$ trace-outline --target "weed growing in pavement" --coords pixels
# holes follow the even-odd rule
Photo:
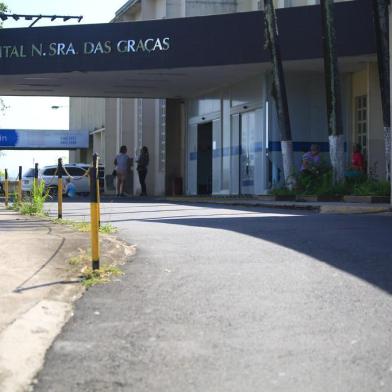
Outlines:
[[[100,233],[107,234],[112,234],[117,232],[119,230],[111,224],[109,223],[104,223],[106,224],[101,224],[100,229]]]
[[[86,266],[91,260],[91,250],[87,250],[79,249],[80,253],[79,255],[75,256],[72,257],[68,259],[68,263],[72,266],[79,266],[83,265]]]
[[[88,232],[92,229],[91,228],[90,222],[84,222],[86,221],[81,222],[65,219],[53,219],[52,222],[58,224],[68,225],[75,229],[76,230],[82,232]],[[99,231],[103,234],[112,234],[117,232],[117,228],[116,228],[112,225],[109,223],[104,223],[106,224],[101,224]]]
[[[98,284],[104,284],[110,282],[113,277],[120,276],[124,274],[117,266],[111,265],[103,265],[100,269],[94,270],[90,267],[84,267],[81,272],[82,272],[82,284],[87,288],[91,287]]]
[[[90,267],[91,263],[91,249],[85,250],[79,248],[79,254],[75,256],[71,257],[67,260],[69,265],[73,267],[81,268],[80,273],[81,271],[82,284],[87,288],[91,287],[98,284],[104,284],[109,282],[115,277],[121,276],[124,274],[119,267],[113,264],[103,264],[100,269],[94,270]]]
[[[40,215],[38,216],[49,215],[44,210],[44,204],[49,195],[49,191],[45,189],[45,182],[41,180],[38,184],[34,182],[31,196],[29,201],[18,201],[17,206],[17,210],[21,213],[25,215]]]
[[[12,202],[8,208],[11,210],[18,211],[19,211],[19,207],[20,203],[19,196],[17,192],[13,192],[12,195]]]

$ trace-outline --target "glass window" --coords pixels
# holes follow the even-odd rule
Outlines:
[[[45,169],[43,173],[43,176],[53,176],[55,174],[56,170],[56,168],[47,168],[49,169]]]
[[[27,170],[23,176],[23,177],[32,178],[34,177],[34,170],[35,169],[31,168]]]
[[[72,176],[83,176],[85,172],[84,171],[82,168],[74,167],[66,167],[67,172]]]
[[[366,158],[367,146],[367,95],[360,96],[355,97],[355,135],[354,141],[355,139],[359,145],[360,144],[363,154]]]

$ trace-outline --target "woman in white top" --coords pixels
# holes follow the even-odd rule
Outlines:
[[[130,158],[127,154],[127,148],[124,144],[120,149],[119,153],[116,157],[114,161],[114,165],[116,166],[117,184],[117,196],[124,196],[124,186],[129,166],[130,166]]]

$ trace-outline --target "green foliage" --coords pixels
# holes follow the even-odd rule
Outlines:
[[[91,262],[91,250],[87,250],[79,249],[79,255],[74,256],[68,259],[68,263],[72,266],[78,266],[82,265],[87,266],[88,263]]]
[[[12,202],[10,206],[10,209],[17,211],[19,210],[19,207],[22,201],[20,199],[19,201],[19,196],[18,192],[14,191],[11,196]]]
[[[89,222],[84,221],[80,222],[67,219],[53,219],[53,223],[67,225],[71,226],[74,229],[81,232],[90,232],[91,228],[91,223]],[[113,225],[109,223],[101,224],[101,225],[99,229],[99,232],[103,234],[112,234],[117,232],[117,228],[113,226]]]
[[[391,192],[391,186],[390,182],[386,181],[379,181],[370,178],[360,183],[358,183],[353,186],[353,190],[352,194],[359,196],[390,196]]]
[[[390,196],[391,186],[389,182],[377,180],[375,177],[357,174],[347,178],[342,182],[334,185],[332,179],[332,171],[327,167],[322,167],[320,170],[314,171],[301,172],[296,175],[296,187],[291,191],[285,187],[272,190],[270,194],[277,195],[293,195],[338,196],[349,195],[368,196]]]
[[[90,267],[86,267],[82,269],[82,284],[87,288],[91,287],[97,284],[102,284],[110,282],[113,277],[120,276],[124,274],[117,266],[113,265],[104,265],[99,269],[94,270]]]
[[[39,183],[34,182],[31,196],[29,201],[22,201],[19,206],[19,210],[22,214],[29,215],[44,215],[44,204],[49,195],[49,191],[45,189],[45,183],[43,180],[38,182]]]
[[[116,227],[109,223],[105,223],[107,224],[101,224],[100,229],[100,233],[107,234],[112,234],[117,232],[118,231]]]
[[[298,194],[297,193],[295,189],[291,190],[286,187],[282,187],[280,188],[275,188],[271,190],[270,194],[276,196],[290,196]]]

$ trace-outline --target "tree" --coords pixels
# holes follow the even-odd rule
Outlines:
[[[389,47],[389,17],[388,8],[389,0],[372,0],[373,17],[374,23],[376,40],[380,88],[382,104],[384,135],[385,148],[386,168],[386,178],[390,179],[391,161],[391,124],[390,101],[390,73],[389,62],[390,58]]]
[[[276,104],[281,140],[281,144],[283,164],[283,171],[286,185],[291,189],[294,184],[294,167],[293,146],[291,132],[291,128],[288,105],[286,88],[281,56],[278,30],[275,9],[273,4],[273,0],[264,0],[264,10],[265,14],[264,21],[265,25],[266,47],[270,52],[272,65],[273,85],[272,94]]]
[[[322,38],[324,50],[324,69],[326,92],[327,114],[329,139],[330,157],[333,174],[333,182],[337,183],[344,180],[344,140],[341,101],[341,93],[340,80],[335,43],[335,33],[333,9],[334,4],[332,0],[320,0],[322,20],[322,28],[323,34]]]

